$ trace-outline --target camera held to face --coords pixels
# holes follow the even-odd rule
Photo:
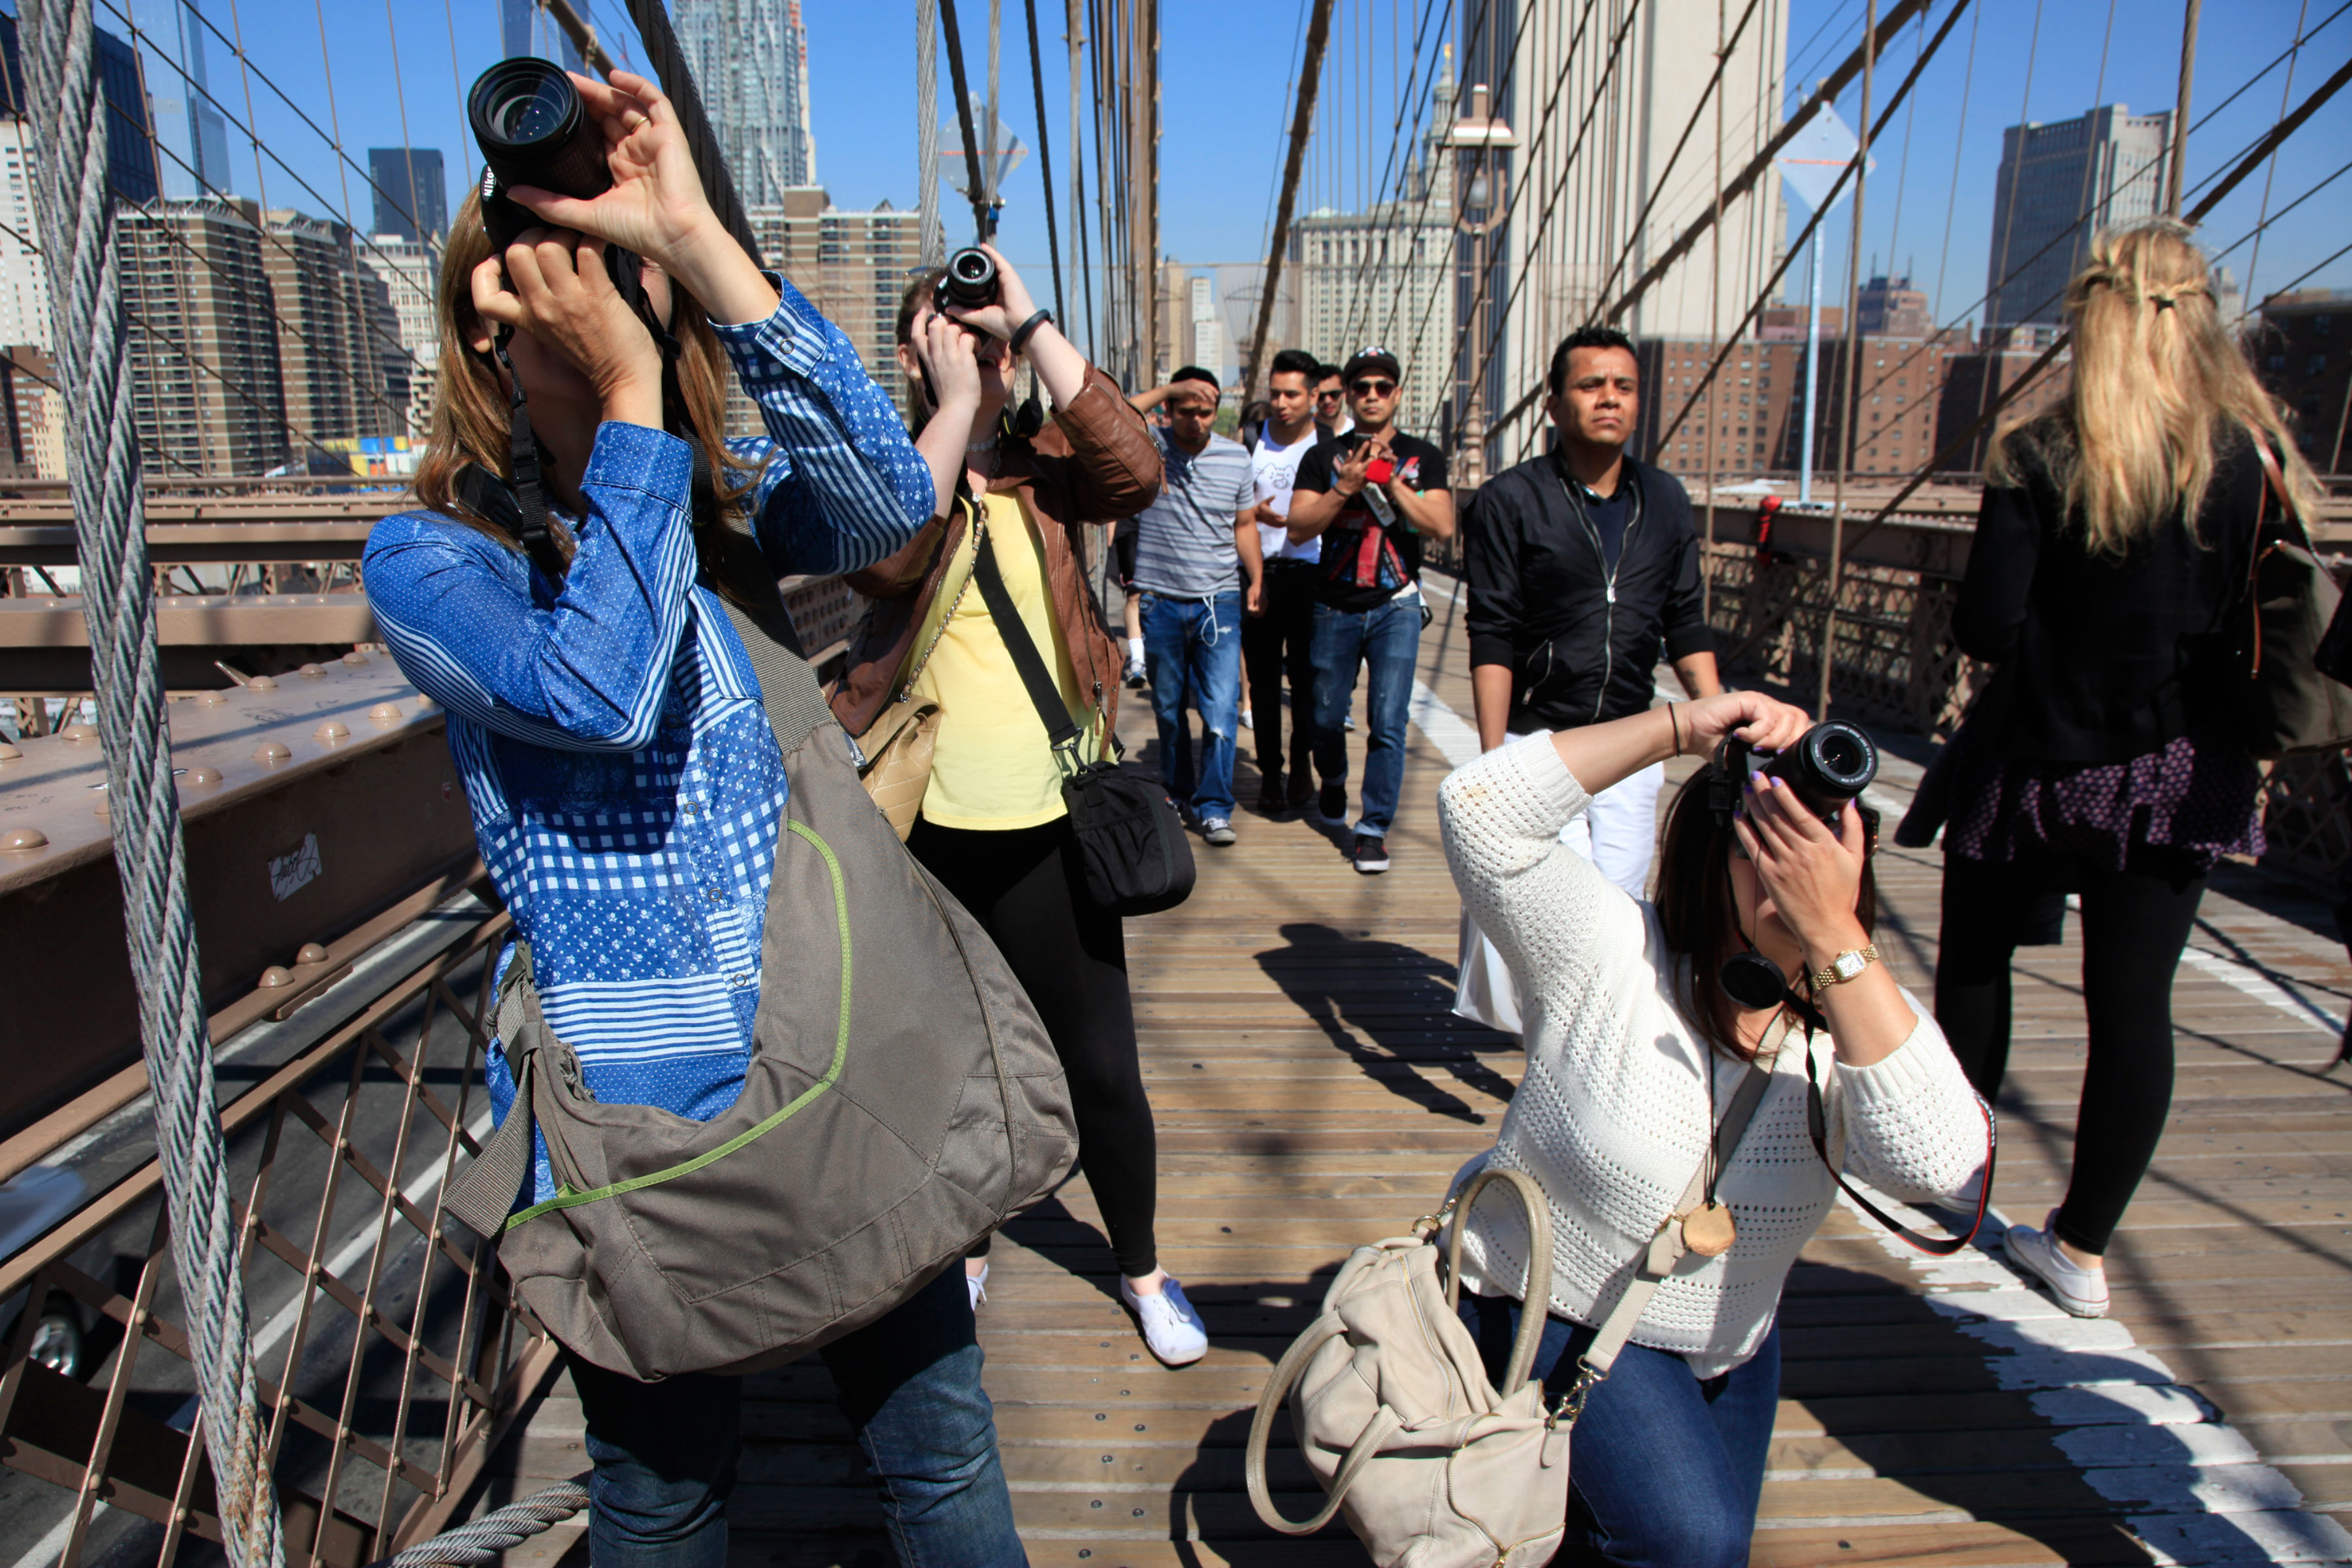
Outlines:
[[[951,306],[963,309],[978,309],[998,301],[1002,286],[995,261],[984,251],[976,247],[962,247],[950,255],[933,292],[933,309],[944,316]]]
[[[522,185],[582,199],[592,199],[611,188],[612,181],[601,134],[567,73],[551,62],[530,56],[501,60],[478,77],[467,97],[467,118],[486,162],[479,190],[483,224],[495,251],[502,254],[522,232],[541,221],[506,193]],[[605,250],[606,271],[625,294],[633,294],[642,264],[635,254],[611,245]]]
[[[1741,794],[1751,778],[1767,774],[1791,789],[1800,802],[1835,832],[1845,804],[1857,798],[1874,780],[1880,764],[1875,746],[1865,732],[1852,724],[1832,721],[1814,725],[1791,747],[1778,752],[1760,752],[1736,737],[1724,742],[1717,752],[1715,807],[1723,814],[1737,814]]]

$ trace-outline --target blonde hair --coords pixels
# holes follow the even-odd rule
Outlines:
[[[2079,521],[2091,552],[2118,555],[2179,510],[2193,532],[2219,455],[2256,430],[2283,463],[2291,492],[2308,517],[2320,489],[2289,437],[2278,409],[2220,316],[2210,288],[2209,261],[2181,224],[2160,220],[2101,233],[2063,298],[2074,332],[2071,388],[2063,403],[2025,437],[2045,433],[2061,438],[2043,447],[2063,491],[2067,519]],[[2030,420],[2005,422],[1993,445],[1986,479],[2005,487],[2019,483],[2014,437]]]
[[[511,480],[510,401],[497,374],[471,345],[485,326],[473,306],[471,275],[493,252],[476,193],[467,196],[450,225],[437,288],[436,314],[440,348],[430,428],[412,489],[422,504],[518,551],[520,542],[501,526],[467,510],[456,493],[457,479],[467,463],[477,463],[503,479]],[[740,504],[758,472],[729,451],[723,439],[727,359],[703,308],[672,279],[671,333],[680,346],[676,378],[683,408],[667,410],[673,425],[699,442],[723,512]],[[744,597],[730,585],[733,574],[755,570],[741,532],[719,526],[719,519],[695,519],[697,547],[704,565],[729,598]],[[550,521],[568,561],[573,542],[560,521]]]

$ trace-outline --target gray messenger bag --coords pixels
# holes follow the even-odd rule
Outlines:
[[[496,1034],[519,1089],[513,1107],[444,1205],[477,1234],[492,1237],[517,1293],[560,1343],[589,1362],[646,1381],[692,1372],[746,1373],[785,1363],[876,1320],[922,1288],[1013,1212],[1048,1192],[1072,1167],[1076,1143],[1064,1075],[1042,1024],[1003,958],[971,917],[911,858],[862,787],[846,743],[778,605],[756,616],[729,608],[751,659],[791,781],[766,913],[752,1057],[736,1105],[709,1121],[591,1098],[575,1056],[546,1023],[525,947],[518,947],[499,993]],[[534,1128],[544,1137],[558,1191],[515,1211],[532,1163]]]

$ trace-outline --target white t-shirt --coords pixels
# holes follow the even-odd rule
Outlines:
[[[1262,426],[1261,437],[1253,456],[1253,474],[1256,501],[1286,517],[1297,469],[1303,458],[1322,438],[1311,424],[1302,438],[1286,446],[1274,441],[1269,422]],[[1258,524],[1263,558],[1266,561],[1293,560],[1312,563],[1319,560],[1321,541],[1319,537],[1301,544],[1291,544],[1286,529]]]

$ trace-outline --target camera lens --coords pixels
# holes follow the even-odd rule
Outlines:
[[[935,290],[934,308],[943,313],[950,305],[971,310],[995,302],[1000,289],[996,264],[987,253],[975,247],[965,247],[950,256],[944,272]]]
[[[1813,726],[1793,748],[1777,755],[1762,769],[1790,787],[1808,808],[1825,818],[1835,816],[1846,802],[1859,796],[1874,779],[1879,765],[1875,747],[1865,733],[1855,726],[1834,721]]]
[[[553,62],[520,56],[494,65],[478,78],[467,96],[468,121],[490,171],[484,185],[484,218],[494,243],[501,247],[534,219],[502,193],[519,185],[581,198],[592,198],[610,187],[611,178],[600,136],[569,77]]]

